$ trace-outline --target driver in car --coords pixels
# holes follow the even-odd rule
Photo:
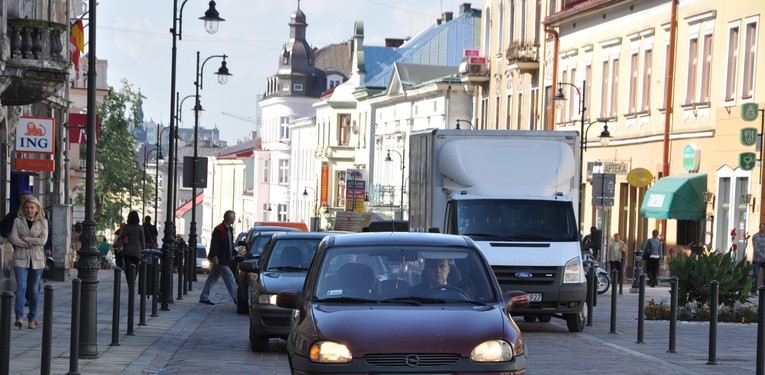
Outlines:
[[[422,273],[422,279],[420,283],[413,286],[409,289],[411,295],[419,296],[424,294],[428,290],[447,284],[448,275],[451,269],[448,259],[426,259],[424,265],[424,269]]]

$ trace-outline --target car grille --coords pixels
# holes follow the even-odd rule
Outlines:
[[[420,367],[443,366],[448,366],[455,365],[460,359],[459,354],[427,354],[414,353],[410,354],[372,354],[366,355],[362,358],[368,365],[385,367],[396,366]]]
[[[509,284],[518,285],[551,285],[555,283],[557,275],[557,267],[553,266],[548,267],[542,266],[491,266],[494,272],[500,285],[505,285]]]
[[[269,317],[265,317],[261,319],[263,320],[262,321],[265,326],[280,327],[289,327],[291,323],[289,318],[279,318]]]

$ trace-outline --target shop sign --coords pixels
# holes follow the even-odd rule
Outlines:
[[[758,115],[759,108],[757,103],[745,103],[740,106],[741,112],[741,116],[743,120],[749,122],[753,121],[757,119]]]
[[[740,130],[740,143],[745,146],[751,146],[756,144],[757,140],[757,129],[752,127],[748,127]]]
[[[700,163],[700,149],[696,145],[692,144],[687,144],[683,150],[683,156],[682,163],[683,169],[691,173],[698,172]]]
[[[745,152],[739,154],[739,167],[743,170],[752,170],[756,163],[756,157],[755,153],[751,152]]]

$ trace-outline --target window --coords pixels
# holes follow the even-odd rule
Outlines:
[[[503,53],[504,39],[503,40],[504,34],[504,1],[500,1],[499,6],[498,15],[497,30],[496,28],[497,36],[496,38],[497,42],[497,55],[502,57]]]
[[[267,184],[270,183],[270,160],[264,160],[263,167],[263,182]]]
[[[739,27],[737,23],[733,25],[729,26],[729,35],[728,39],[727,62],[725,96],[725,100],[728,101],[734,100],[735,96],[737,76],[739,40]]]
[[[285,141],[289,140],[290,136],[289,129],[288,125],[290,120],[288,116],[280,116],[279,134],[280,140]]]
[[[619,59],[614,59],[612,63],[611,81],[610,104],[610,110],[609,117],[614,117],[617,115],[618,89],[619,63]]]
[[[702,65],[701,85],[701,89],[699,99],[700,102],[707,103],[709,102],[710,78],[711,74],[712,54],[712,34],[708,34],[704,36],[703,56]]]
[[[753,97],[754,81],[754,68],[756,60],[757,22],[751,22],[746,25],[745,30],[744,59],[742,94],[742,99],[749,99]]]
[[[686,93],[685,104],[708,103],[709,101],[710,81],[712,64],[714,17],[714,12],[709,12],[693,16],[686,19],[688,23],[688,63],[687,68],[688,72],[686,86]]]
[[[642,103],[641,107],[642,111],[648,111],[650,108],[650,97],[652,74],[652,50],[646,50],[644,54],[643,74],[642,97]]]
[[[630,70],[629,95],[627,113],[635,113],[636,111],[637,96],[638,74],[638,53],[634,53],[631,55]]]
[[[601,112],[600,117],[604,118],[608,117],[608,101],[609,75],[609,67],[610,65],[608,60],[602,62],[601,92]]]
[[[287,210],[287,206],[288,205],[281,203],[277,205],[277,221],[281,222],[285,222],[289,221],[288,219]]]
[[[351,125],[350,114],[338,114],[338,145],[342,146],[346,146],[349,144],[350,130]]]
[[[571,121],[574,119],[574,114],[576,113],[581,97],[576,97],[577,93],[576,86],[570,86],[569,89],[569,97],[570,99],[568,105],[568,120]],[[574,85],[578,83],[575,81],[576,77],[576,68],[572,68],[570,75],[570,79]],[[573,99],[576,98],[576,100]]]
[[[283,185],[284,184],[288,184],[289,182],[289,160],[285,159],[281,159],[283,160],[279,160],[279,172],[278,183]]]
[[[335,207],[345,207],[346,203],[345,204],[346,188],[345,182],[346,172],[344,171],[338,171],[336,175],[336,184],[337,190],[336,188],[337,194],[335,200],[336,202]]]
[[[688,70],[686,92],[686,98],[685,103],[689,104],[694,102],[694,95],[696,88],[696,81],[698,61],[698,38],[692,38],[689,43]]]

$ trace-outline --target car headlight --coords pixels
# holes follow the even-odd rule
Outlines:
[[[503,362],[513,360],[513,351],[511,345],[507,342],[503,340],[489,340],[491,341],[486,341],[476,346],[471,353],[471,360],[478,362]]]
[[[352,360],[352,356],[348,347],[342,344],[330,341],[320,341],[312,345],[310,351],[310,359],[312,362],[327,363],[347,363]]]
[[[201,264],[202,268],[209,268],[210,266],[210,264],[209,260],[205,259],[206,260],[203,260]]]
[[[276,305],[276,303],[277,295],[273,294],[259,294],[257,300],[259,304],[265,304]]]
[[[570,260],[565,264],[564,271],[564,275],[563,280],[564,284],[573,283],[579,283],[583,282],[583,271],[581,270],[579,257],[575,257]]]

